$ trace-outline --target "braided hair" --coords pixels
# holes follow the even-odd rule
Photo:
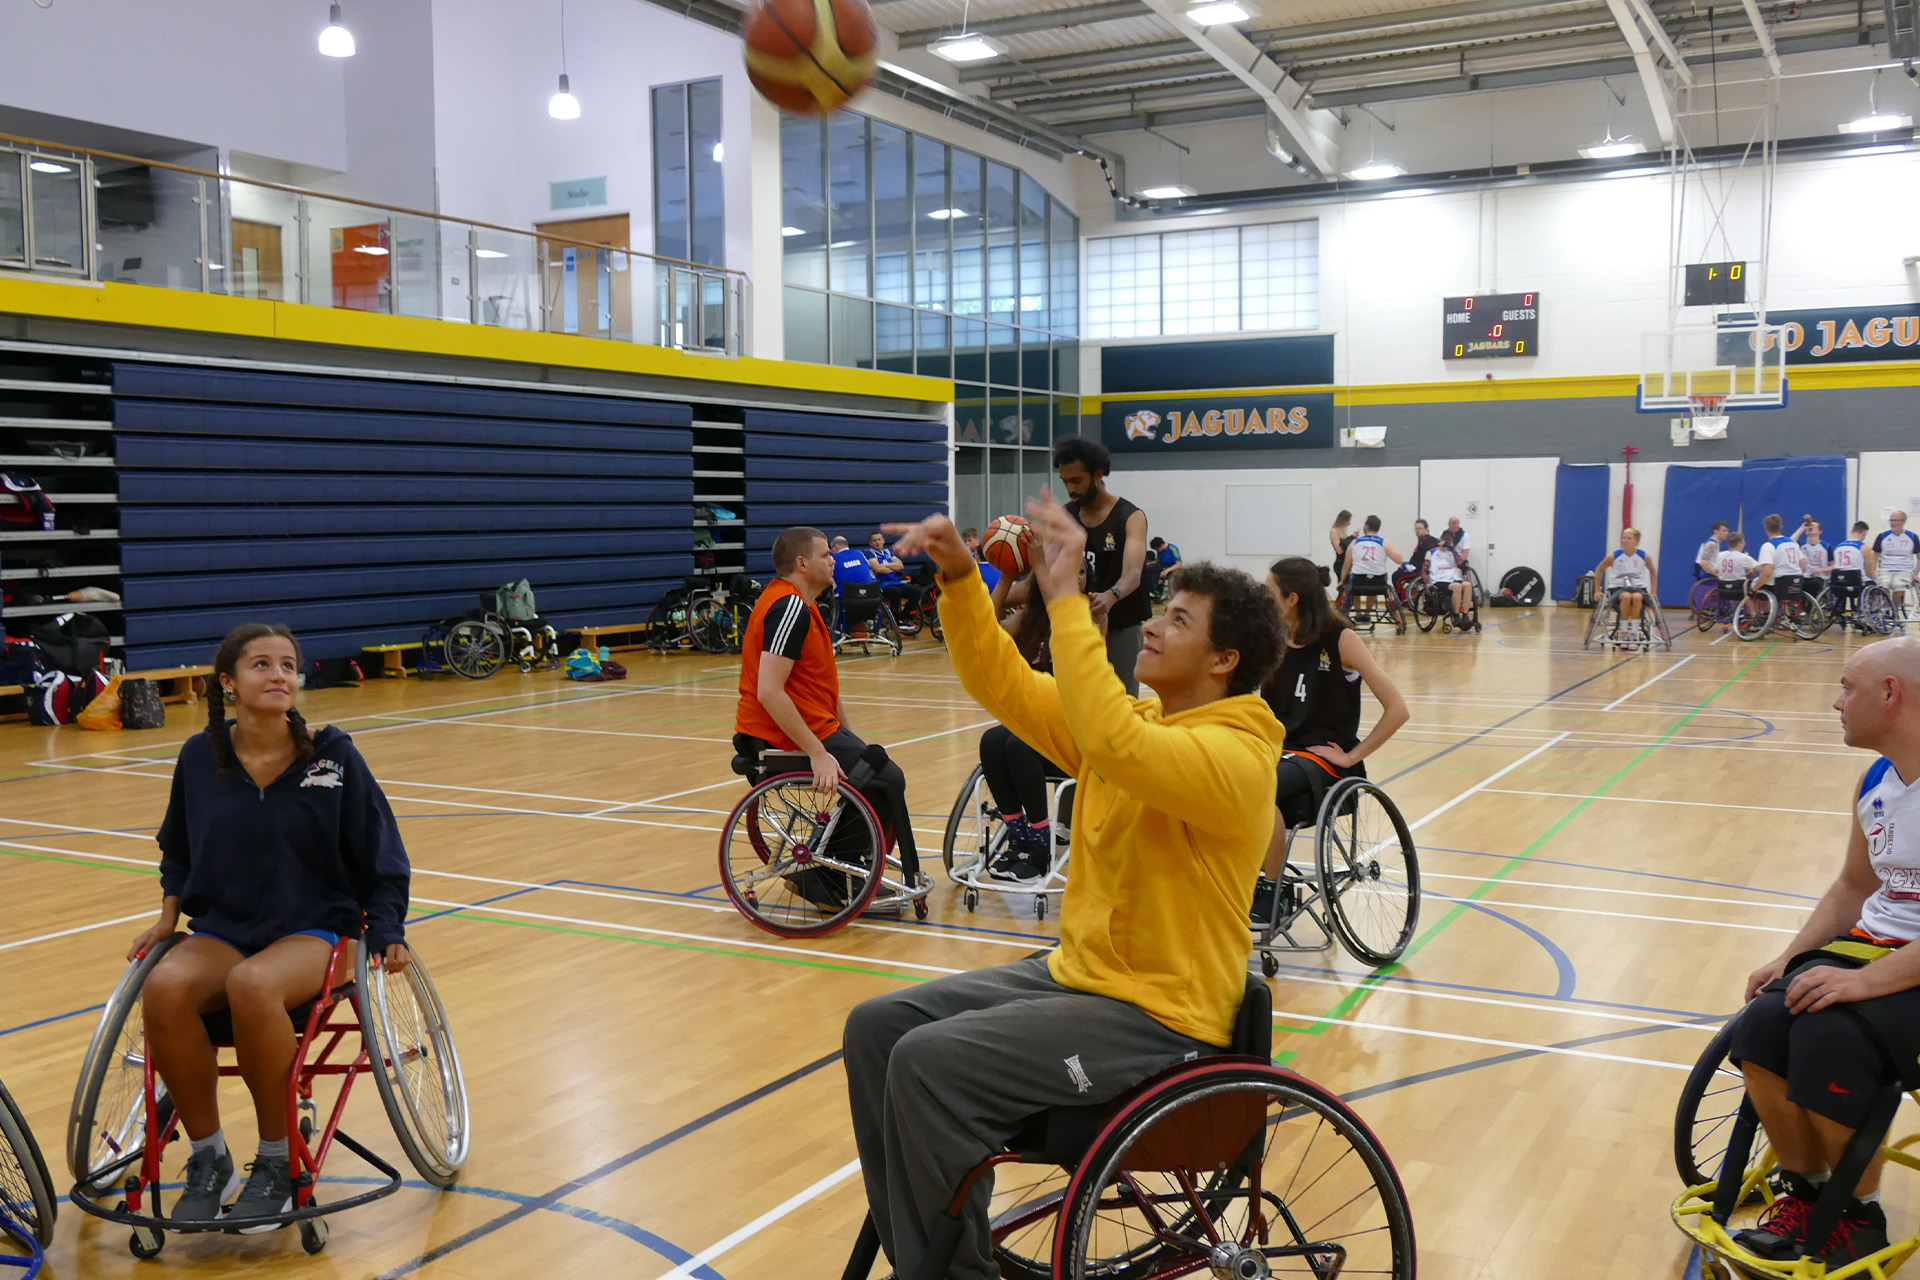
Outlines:
[[[207,698],[209,721],[207,730],[217,771],[222,775],[232,772],[236,759],[226,714],[226,695],[219,677],[234,675],[243,652],[254,641],[269,637],[283,638],[294,646],[297,667],[301,653],[299,643],[290,628],[280,624],[246,623],[235,628],[223,639],[213,658],[214,676],[208,683]],[[289,706],[286,716],[297,758],[310,759],[314,751],[310,731],[297,707]]]

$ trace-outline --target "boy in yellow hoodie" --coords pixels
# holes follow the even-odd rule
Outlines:
[[[1032,671],[997,624],[988,594],[958,532],[944,515],[896,528],[899,555],[925,549],[941,570],[941,621],[954,666],[969,693],[1020,738],[1078,779],[1072,870],[1061,910],[1061,944],[1047,956],[939,980],[864,1002],[848,1018],[843,1041],[854,1128],[874,1226],[901,1280],[942,1280],[925,1272],[930,1231],[965,1175],[1043,1108],[1104,1102],[1171,1064],[1227,1046],[1246,982],[1250,888],[1273,828],[1272,780],[1285,734],[1257,690],[1281,656],[1279,617],[1265,588],[1240,571],[1199,563],[1177,571],[1166,615],[1145,623],[1137,676],[1160,696],[1130,699],[1112,668],[1078,581],[1087,531],[1065,508],[1045,495],[1027,507],[1035,531],[1035,577],[1052,621],[1053,676]],[[991,1178],[975,1186],[947,1277],[995,1280],[987,1215]]]

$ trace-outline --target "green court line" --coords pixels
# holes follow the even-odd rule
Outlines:
[[[1484,879],[1462,902],[1455,903],[1448,913],[1412,941],[1397,962],[1378,968],[1369,979],[1340,1000],[1320,1020],[1307,1027],[1284,1026],[1279,1029],[1310,1035],[1321,1035],[1332,1023],[1324,1019],[1337,1019],[1352,1011],[1380,986],[1379,980],[1391,975],[1468,911],[1468,904],[1479,900],[1546,845],[1681,730],[1778,647],[1778,642],[1773,642],[1670,727],[1665,733],[1648,745],[1519,852]]]
[[[158,877],[161,871],[156,867],[150,868],[92,861],[74,857],[28,852],[4,848],[0,848],[0,853],[11,857],[52,862],[65,863],[97,869],[114,870]]]
[[[886,977],[920,984],[934,979],[927,976],[860,968],[851,965],[809,960],[796,957],[728,950],[722,947],[700,945],[613,932],[494,917],[462,909],[445,912],[449,916],[527,929],[600,938],[663,948],[705,953],[871,976]]]

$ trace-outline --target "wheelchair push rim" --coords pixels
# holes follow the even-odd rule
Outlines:
[[[867,799],[842,782],[836,794],[817,791],[809,773],[789,773],[765,779],[753,787],[734,809],[723,828],[719,846],[719,868],[723,886],[736,908],[754,925],[777,936],[792,938],[820,937],[844,926],[869,907],[880,888],[887,864],[883,828]],[[844,823],[857,824],[838,852],[828,855]],[[853,860],[846,859],[846,848],[858,840],[862,847]],[[831,874],[843,876],[844,893],[835,889]],[[806,896],[808,890],[826,895],[824,904]],[[802,874],[815,871],[829,874],[802,879]]]
[[[99,1190],[142,1157],[146,1138],[144,1017],[139,995],[145,980],[164,955],[186,935],[177,933],[157,941],[145,955],[130,962],[106,1002],[85,1055],[70,1109],[67,1137],[67,1158],[70,1171],[78,1187]],[[171,1116],[171,1103],[163,1091],[156,1100],[163,1126]]]
[[[449,628],[443,642],[447,666],[461,676],[471,679],[483,679],[495,674],[506,661],[508,646],[504,632],[498,627],[487,622],[468,619]]]
[[[34,1136],[10,1094],[0,1084],[0,1234],[11,1236],[30,1249],[51,1244],[57,1211],[48,1168]]]
[[[1421,893],[1417,856],[1411,834],[1397,807],[1378,785],[1363,778],[1347,778],[1335,784],[1324,799],[1316,821],[1315,858],[1321,896],[1330,930],[1351,954],[1374,965],[1390,963],[1402,954],[1417,930]]]
[[[1386,1152],[1365,1124],[1336,1097],[1294,1073],[1244,1058],[1237,1066],[1197,1065],[1149,1089],[1110,1119],[1069,1182],[1055,1246],[1053,1274],[1065,1280],[1093,1277],[1151,1277],[1211,1272],[1216,1275],[1337,1274],[1413,1280],[1416,1247],[1405,1192]]]
[[[1716,1179],[1728,1145],[1730,1133],[1745,1095],[1745,1077],[1728,1059],[1735,1025],[1730,1021],[1713,1036],[1690,1072],[1675,1110],[1674,1153],[1676,1170],[1684,1186],[1693,1187]],[[1762,1153],[1756,1148],[1749,1162],[1748,1177],[1760,1166]]]
[[[953,881],[957,862],[965,869],[978,869],[985,860],[999,829],[999,818],[982,797],[984,778],[983,766],[976,764],[963,785],[950,812],[943,836],[942,853],[943,868],[948,880]]]
[[[427,1182],[442,1188],[452,1185],[467,1158],[470,1136],[469,1104],[463,1074],[445,1011],[429,972],[416,952],[405,970],[393,975],[369,956],[368,946],[356,946],[356,1004],[369,1067],[386,1113],[411,1164]]]

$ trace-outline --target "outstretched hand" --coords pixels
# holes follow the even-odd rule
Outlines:
[[[1050,489],[1043,488],[1039,496],[1028,501],[1026,511],[1033,530],[1032,567],[1044,598],[1048,601],[1081,594],[1080,573],[1085,554],[1087,531],[1082,522],[1051,495]]]
[[[890,523],[882,526],[883,532],[898,539],[893,547],[897,557],[903,557],[924,551],[934,562],[944,577],[950,580],[958,578],[974,570],[974,561],[958,531],[946,515],[937,513],[918,523]]]

